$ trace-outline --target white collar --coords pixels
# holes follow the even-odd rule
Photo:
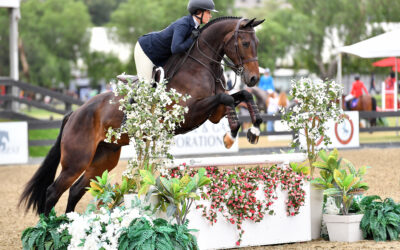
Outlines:
[[[193,19],[195,24],[195,28],[197,29],[200,25],[197,20],[195,16],[192,16]]]

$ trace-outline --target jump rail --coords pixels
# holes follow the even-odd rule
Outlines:
[[[236,165],[234,166],[243,165],[271,164],[289,164],[289,162],[304,162],[307,158],[306,154],[302,153],[290,153],[288,154],[277,154],[257,155],[235,156],[207,157],[201,158],[183,158],[174,160],[174,167],[179,166],[184,163],[193,168],[211,166],[229,166]]]

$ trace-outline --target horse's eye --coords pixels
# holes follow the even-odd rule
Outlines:
[[[250,44],[249,42],[243,42],[242,45],[246,48],[248,48]]]

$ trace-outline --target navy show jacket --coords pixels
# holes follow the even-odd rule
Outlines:
[[[164,66],[168,59],[172,54],[179,53],[185,51],[190,47],[194,40],[191,38],[191,34],[195,27],[195,23],[191,15],[187,15],[175,21],[162,31],[154,32],[141,36],[138,41],[140,45],[145,53],[153,63],[157,66]]]

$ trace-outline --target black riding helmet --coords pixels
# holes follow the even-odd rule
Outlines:
[[[215,5],[213,1],[214,0],[190,0],[187,7],[188,10],[191,15],[195,15],[198,10],[203,10],[201,11],[207,10],[215,12],[219,12],[216,10],[215,9]],[[203,23],[203,14],[205,13],[202,13],[201,17],[197,17],[200,18],[201,23]]]

